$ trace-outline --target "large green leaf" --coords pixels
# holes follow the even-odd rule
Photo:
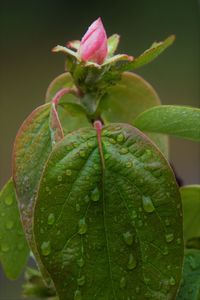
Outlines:
[[[29,251],[25,237],[22,227],[14,189],[12,180],[9,180],[0,193],[0,261],[6,274],[8,278],[12,279],[16,279],[20,274],[26,263],[29,253]]]
[[[101,113],[105,123],[112,122],[121,122],[133,124],[134,119],[141,113],[146,110],[154,106],[158,106],[160,104],[160,100],[157,94],[151,85],[138,75],[131,73],[126,72],[122,74],[121,81],[115,85],[109,88],[106,94],[101,101],[100,106]],[[154,134],[150,136],[155,142],[167,157],[168,149],[168,142],[167,138],[161,135]]]
[[[34,214],[34,234],[40,256],[43,263],[54,281],[60,300],[75,299],[90,300],[157,299],[174,299],[178,288],[181,275],[183,254],[182,221],[182,211],[179,193],[174,176],[168,164],[157,148],[140,132],[129,125],[119,124],[107,126],[102,130],[102,145],[98,144],[96,130],[87,128],[81,129],[66,136],[61,142],[56,145],[47,162],[40,184]]]
[[[200,252],[199,250],[189,249],[191,250],[186,250],[184,262],[183,277],[182,282],[177,298],[177,300],[200,300]]]
[[[185,240],[187,240],[200,237],[200,185],[188,185],[190,186],[185,186],[180,189],[183,207],[183,214],[184,228],[183,226],[184,232],[184,236]]]
[[[19,130],[15,141],[13,155],[13,177],[19,202],[24,228],[29,242],[33,247],[32,238],[32,214],[35,196],[37,192],[38,183],[46,161],[52,149],[51,142],[51,136],[49,128],[49,119],[51,106],[50,102],[34,110],[28,118],[24,122]]]
[[[179,137],[196,141],[200,141],[200,109],[191,107],[178,106],[168,105],[161,105],[163,106],[158,106],[150,109],[144,112],[136,118],[135,123],[134,121],[135,126],[142,130],[150,132],[163,133]]]
[[[159,56],[159,55],[173,43],[175,39],[175,37],[176,36],[172,35],[168,37],[168,38],[161,42],[154,42],[150,48],[146,50],[138,57],[137,57],[131,62],[125,64],[120,67],[120,70],[126,71],[129,70],[133,70],[141,67],[149,63]]]

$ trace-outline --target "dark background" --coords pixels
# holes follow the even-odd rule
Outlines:
[[[12,144],[18,128],[27,115],[37,106],[43,103],[45,91],[49,83],[54,77],[63,72],[64,66],[64,60],[62,55],[50,53],[51,48],[58,44],[64,45],[68,40],[80,39],[92,21],[101,15],[108,34],[119,33],[121,37],[120,52],[136,56],[148,47],[156,40],[162,40],[172,33],[176,34],[176,43],[154,62],[137,72],[152,84],[159,94],[164,104],[181,104],[199,107],[199,60],[200,46],[199,42],[200,26],[199,4],[197,0],[172,0],[165,1],[157,0],[89,1],[64,1],[60,0],[54,1],[37,0],[31,1],[4,1],[0,2],[0,48],[1,52],[0,81],[0,176],[1,187],[11,174],[11,162]],[[183,179],[185,184],[200,183],[200,148],[198,144],[173,138],[171,142],[171,159],[178,173]],[[20,293],[20,286],[18,282],[9,282],[0,274],[0,300],[21,300]]]

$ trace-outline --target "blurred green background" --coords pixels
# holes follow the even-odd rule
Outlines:
[[[199,62],[200,44],[200,23],[199,4],[197,0],[173,0],[165,1],[157,0],[91,1],[64,1],[60,0],[38,1],[9,1],[3,0],[1,4],[0,17],[0,48],[1,52],[0,83],[0,101],[1,105],[0,114],[1,149],[0,154],[0,173],[1,187],[11,174],[11,164],[12,144],[18,128],[27,115],[37,106],[43,103],[46,89],[50,81],[64,70],[64,56],[51,53],[52,47],[58,44],[64,45],[68,40],[80,39],[92,21],[101,15],[108,34],[119,33],[121,37],[120,52],[136,56],[148,47],[154,41],[162,40],[172,33],[176,34],[177,39],[174,45],[155,61],[137,72],[153,85],[159,94],[164,104],[181,104],[199,107],[199,78],[200,66]],[[171,141],[171,159],[178,173],[187,184],[200,182],[200,146],[192,142],[173,139]],[[19,282],[8,282],[1,273],[0,282],[0,300],[21,300]]]

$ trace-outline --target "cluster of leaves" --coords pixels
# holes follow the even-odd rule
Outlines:
[[[28,269],[26,273],[27,282],[24,287],[24,294],[47,298],[64,300],[69,299],[79,300],[92,299],[183,299],[198,300],[200,293],[200,249],[199,245],[200,233],[200,224],[198,216],[200,212],[200,185],[178,188],[175,177],[168,162],[168,135],[200,142],[200,110],[196,108],[179,106],[160,105],[160,99],[152,87],[143,79],[136,74],[124,72],[142,66],[155,58],[172,43],[174,37],[170,37],[163,42],[155,43],[139,57],[132,61],[112,57],[100,68],[92,64],[84,65],[78,61],[72,52],[67,53],[68,72],[57,77],[50,85],[46,94],[46,103],[34,110],[21,126],[15,141],[13,153],[13,172],[12,177],[1,191],[0,198],[0,260],[7,276],[11,279],[18,278],[32,250],[40,271]],[[63,88],[78,89],[78,93],[63,96],[56,109],[52,101],[57,92]],[[116,49],[118,36],[109,38],[110,57]],[[94,119],[100,119],[104,124],[101,131],[93,127]],[[185,254],[184,270],[182,274],[184,244],[188,249]]]

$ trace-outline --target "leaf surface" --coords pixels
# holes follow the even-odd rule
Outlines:
[[[11,179],[10,179],[0,192],[0,254],[0,261],[6,274],[9,279],[15,279],[19,276],[25,265],[28,259],[29,251],[25,237],[22,227],[16,198],[13,183]]]
[[[200,298],[200,252],[199,250],[189,249],[191,250],[186,250],[184,261],[183,276],[182,282],[177,298],[177,300],[199,300]]]
[[[188,240],[194,238],[200,238],[200,185],[190,185],[182,187],[180,189],[183,207],[183,221],[184,236],[185,240]]]
[[[174,299],[178,288],[182,269],[183,250],[182,227],[182,211],[179,193],[174,176],[168,164],[157,148],[141,133],[130,125],[116,124],[105,127],[102,131],[101,140],[102,145],[98,143],[96,130],[87,128],[81,129],[68,135],[56,145],[49,158],[40,183],[34,214],[34,230],[35,238],[41,259],[53,280],[61,300],[73,299],[92,300],[121,300],[135,297],[137,299]]]
[[[150,132],[162,133],[196,141],[200,141],[200,109],[191,107],[178,106],[168,105],[163,105],[161,106],[153,107],[139,115],[136,119],[134,123],[136,127],[142,130]]]

